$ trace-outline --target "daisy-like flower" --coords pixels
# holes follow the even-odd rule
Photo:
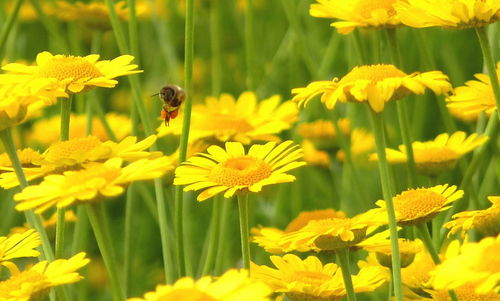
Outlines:
[[[4,265],[4,262],[12,259],[26,257],[36,257],[40,255],[40,253],[34,249],[41,245],[40,238],[38,234],[35,230],[31,229],[21,233],[13,234],[7,237],[0,237],[0,266]]]
[[[447,106],[452,114],[457,117],[466,121],[477,120],[481,112],[485,112],[489,117],[497,108],[489,76],[485,74],[475,74],[474,76],[479,80],[466,81],[465,86],[462,86],[455,88],[452,95],[446,98]],[[500,78],[500,62],[498,62],[496,70],[497,74]]]
[[[422,142],[418,141],[413,142],[412,145],[416,167],[419,173],[430,176],[436,176],[442,173],[450,171],[454,168],[457,162],[461,157],[479,147],[489,139],[488,136],[473,134],[467,137],[465,132],[459,131],[451,135],[444,133],[437,136],[434,140]],[[404,145],[400,145],[398,150],[386,148],[387,161],[392,164],[399,164],[406,163],[407,159],[406,149]],[[374,154],[369,158],[376,161],[377,155]]]
[[[341,1],[331,0],[315,0],[319,3],[312,4],[310,8],[310,15],[314,17],[340,19],[341,21],[335,22],[330,25],[334,27],[342,34],[348,34],[357,28],[373,28],[377,29],[384,28],[390,28],[402,25],[396,12],[394,5],[398,0],[384,0],[380,1],[364,0],[345,0]]]
[[[301,145],[303,149],[304,155],[304,161],[309,165],[326,167],[330,166],[331,162],[330,163],[330,158],[327,152],[320,150],[318,150],[310,140],[304,140]]]
[[[351,155],[354,161],[358,163],[365,163],[368,161],[368,157],[369,153],[375,149],[375,139],[373,134],[361,128],[357,128],[352,131],[350,138]],[[341,148],[336,155],[337,160],[344,162],[345,160],[345,153]]]
[[[39,152],[31,148],[24,148],[26,149],[16,150],[20,162],[23,167],[34,167],[33,163],[34,161],[42,159],[42,154]],[[2,153],[0,156],[0,173],[4,171],[12,171],[12,162],[9,157],[7,153]]]
[[[403,239],[399,239],[398,243],[399,247],[400,257],[401,263],[401,267],[404,268],[408,266],[414,261],[415,255],[423,251],[423,243],[419,240],[414,241]],[[392,265],[391,254],[392,256],[391,244],[390,240],[384,239],[372,244],[362,246],[366,251],[375,253],[376,257],[378,261],[382,266],[390,268]]]
[[[39,145],[48,146],[57,142],[60,141],[60,115],[56,115],[48,119],[37,120],[27,135],[28,144],[30,145],[34,144]],[[129,116],[113,113],[108,113],[104,116],[117,140],[122,140],[131,133],[131,122]],[[87,116],[83,114],[71,114],[70,119],[69,137],[74,138],[82,138],[87,136],[86,130],[87,126]],[[111,139],[108,135],[103,124],[98,117],[94,117],[91,124],[92,130],[90,134],[91,135],[96,137],[103,142]]]
[[[449,236],[461,230],[462,236],[464,236],[467,231],[471,229],[476,229],[486,236],[497,236],[500,232],[500,196],[491,196],[487,198],[492,204],[492,206],[484,210],[466,211],[455,214],[452,221],[446,223],[443,227],[450,228]]]
[[[14,197],[17,202],[16,209],[22,211],[31,209],[35,209],[36,213],[41,213],[51,207],[63,208],[76,203],[85,203],[94,202],[101,198],[108,198],[120,195],[124,192],[124,186],[135,181],[148,180],[160,177],[169,170],[173,168],[166,156],[155,159],[142,159],[134,162],[122,168],[123,159],[119,158],[112,158],[103,163],[93,162],[87,163],[82,166],[85,168],[77,171],[67,171],[62,174],[47,175],[40,184],[28,186],[19,193],[17,193]]]
[[[42,261],[27,269],[21,272],[14,266],[9,266],[11,276],[7,279],[0,282],[0,301],[20,301],[43,300],[49,293],[51,288],[62,285],[77,282],[82,278],[77,272],[77,270],[88,264],[89,260],[85,258],[86,254],[82,252],[69,259],[59,259],[52,262]]]
[[[175,170],[174,185],[186,185],[184,191],[205,189],[197,196],[197,201],[202,201],[224,191],[224,198],[231,198],[237,191],[248,192],[260,192],[263,186],[274,184],[294,181],[295,177],[285,172],[306,164],[302,161],[297,161],[303,156],[302,149],[291,141],[286,141],[278,145],[274,142],[269,142],[264,145],[252,145],[246,155],[242,144],[238,142],[226,142],[225,149],[215,145],[210,146],[207,150],[208,154],[202,153],[190,158]]]
[[[500,3],[496,0],[408,0],[404,1],[399,1],[395,6],[401,22],[408,26],[419,28],[436,26],[453,29],[469,28],[474,27],[482,27],[488,24],[493,23],[500,19]]]
[[[146,293],[143,298],[133,298],[127,300],[129,301],[177,301],[181,300],[186,301],[267,301],[272,300],[268,297],[272,292],[270,288],[262,282],[250,279],[246,270],[240,270],[230,269],[217,279],[210,276],[206,276],[196,281],[189,277],[185,277],[178,280],[172,285],[158,285],[155,291]]]
[[[0,131],[14,126],[21,122],[26,118],[28,111],[28,107],[37,103],[52,104],[56,102],[57,97],[66,97],[67,95],[63,90],[59,88],[56,81],[52,79],[34,79],[16,83],[6,83],[0,80],[1,84],[0,85]]]
[[[456,256],[449,256],[439,265],[438,265],[433,273],[433,286],[437,289],[453,289],[465,284],[478,284],[474,291],[480,294],[497,293],[500,288],[500,259],[498,255],[500,251],[500,235],[496,237],[487,237],[476,243],[464,243]]]
[[[366,101],[374,112],[382,112],[386,102],[398,100],[412,93],[419,94],[423,94],[426,88],[430,89],[436,94],[442,94],[451,90],[451,85],[448,81],[448,77],[439,71],[434,71],[421,73],[416,72],[409,75],[398,69],[393,65],[377,64],[379,65],[365,65],[356,67],[345,76],[339,80],[335,78],[331,81],[318,81],[310,83],[306,88],[296,88],[291,91],[294,95],[293,100],[305,105],[314,97],[321,94],[321,101],[326,105],[328,109],[333,109],[338,101],[345,103],[350,102],[360,103]]]
[[[17,63],[7,64],[1,68],[9,73],[0,75],[0,79],[5,82],[22,82],[28,79],[53,79],[57,80],[59,86],[63,87],[68,93],[77,93],[87,91],[95,87],[114,88],[118,82],[114,78],[121,76],[143,72],[137,69],[138,66],[130,63],[135,57],[128,55],[123,55],[111,60],[106,60],[98,61],[100,55],[94,54],[83,57],[77,56],[54,55],[46,51],[37,54],[35,65],[29,66]]]
[[[50,146],[38,159],[35,153],[31,158],[32,162],[25,162],[23,166],[27,166],[24,171],[28,180],[39,178],[49,174],[58,173],[69,170],[79,170],[83,164],[90,162],[102,162],[112,158],[120,158],[126,161],[134,161],[145,158],[156,158],[161,156],[161,152],[148,152],[144,150],[150,147],[156,140],[156,136],[152,135],[137,143],[137,137],[129,136],[118,143],[111,141],[104,142],[93,136],[72,139],[58,142]],[[7,188],[11,188],[20,185],[12,168],[3,168],[9,172],[0,173],[0,186]]]
[[[281,103],[281,97],[276,95],[258,102],[256,95],[252,92],[243,92],[236,101],[234,97],[228,94],[222,94],[219,98],[213,97],[207,97],[204,104],[200,104],[193,107],[190,131],[190,141],[201,139],[215,140],[214,142],[236,141],[247,145],[253,141],[279,141],[280,139],[275,135],[284,130],[289,129],[298,117],[298,110],[295,103],[288,101]],[[167,127],[163,123],[158,129],[158,135],[162,136],[170,134],[176,135],[180,135],[182,128],[182,122],[176,122]],[[183,119],[183,114],[179,115],[178,119]]]
[[[278,256],[271,256],[270,259],[277,268],[275,269],[265,266],[261,266],[251,263],[251,268],[252,278],[266,283],[276,292],[284,293],[289,298],[294,301],[311,300],[323,301],[338,300],[344,299],[347,295],[342,276],[341,270],[335,263],[329,263],[324,266],[316,256],[310,256],[303,260],[297,256],[292,254],[287,254],[282,257]],[[374,267],[360,268],[359,274],[351,276],[355,292],[357,293],[373,291],[383,283],[384,279],[380,272],[380,268]]]
[[[450,186],[446,185],[439,185],[429,188],[420,188],[407,190],[397,195],[393,198],[394,208],[396,215],[396,219],[399,225],[412,225],[424,223],[433,218],[441,212],[446,210],[451,207],[451,203],[461,198],[464,193],[462,190],[457,190],[456,186]],[[375,203],[385,210],[386,206],[386,202],[384,200],[380,200]]]
[[[480,283],[470,283],[453,288],[459,301],[500,301],[500,294],[495,292],[481,293],[477,293],[476,290],[479,284]],[[418,300],[451,301],[448,290],[425,290],[428,294],[432,295],[430,299],[426,298],[422,298]]]
[[[299,124],[296,129],[297,133],[303,138],[311,141],[318,149],[325,150],[329,150],[333,149],[338,148],[337,133],[333,122],[328,120],[317,120],[317,121]],[[339,128],[342,130],[344,136],[350,136],[350,121],[344,118],[339,120],[338,123]]]

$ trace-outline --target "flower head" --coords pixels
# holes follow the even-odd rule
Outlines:
[[[86,254],[82,252],[69,259],[59,259],[52,262],[42,261],[27,269],[21,272],[14,266],[9,266],[11,277],[0,282],[0,301],[22,301],[41,300],[48,295],[50,288],[66,284],[77,282],[82,278],[76,271],[89,263],[89,259],[84,258]]]
[[[287,254],[282,257],[278,256],[271,256],[270,259],[277,268],[275,269],[265,266],[261,266],[251,263],[252,278],[262,281],[267,284],[276,292],[285,293],[290,299],[295,301],[306,300],[315,300],[320,301],[339,300],[347,296],[342,276],[341,270],[335,263],[329,263],[324,266],[318,258],[314,256],[310,256],[303,260],[297,256],[292,254]],[[384,282],[378,267],[368,267],[360,270],[357,275],[352,275],[352,280],[355,292],[369,292],[374,290]]]
[[[500,3],[496,0],[408,0],[406,1],[399,1],[395,6],[401,22],[408,26],[420,28],[437,26],[454,29],[477,27],[482,27],[488,24],[493,23],[500,19]]]
[[[375,149],[375,139],[373,134],[361,128],[355,128],[352,132],[350,138],[351,155],[354,161],[358,163],[365,163],[368,161],[368,157],[369,153]],[[337,160],[344,162],[345,160],[345,153],[341,148],[336,155]]]
[[[234,97],[228,94],[222,94],[219,98],[213,97],[207,97],[204,104],[194,105],[192,113],[192,119],[190,127],[190,141],[205,139],[209,141],[216,142],[236,141],[246,144],[259,140],[268,141],[279,141],[279,137],[274,136],[282,131],[291,127],[298,117],[298,110],[296,106],[293,102],[288,101],[281,103],[281,98],[277,95],[271,97],[258,102],[256,95],[252,92],[243,92],[236,101]],[[182,122],[176,122],[167,127],[163,125],[158,128],[158,135],[163,136],[169,134],[180,135],[182,128]],[[181,113],[179,118],[183,118]]]
[[[305,105],[316,95],[322,94],[321,101],[326,105],[328,109],[333,109],[338,101],[343,102],[367,102],[374,112],[382,112],[386,102],[397,100],[402,98],[411,93],[419,94],[423,94],[426,88],[432,89],[434,93],[439,94],[445,93],[451,90],[451,86],[446,75],[438,71],[420,73],[416,72],[409,75],[398,69],[392,65],[382,65],[367,65],[355,67],[352,71],[339,80],[335,78],[331,81],[321,81],[313,82],[304,88],[296,88],[291,91],[294,95],[293,100]]]
[[[412,145],[416,167],[418,172],[425,175],[435,176],[453,169],[460,158],[464,155],[485,143],[489,138],[483,135],[472,134],[467,137],[465,132],[459,131],[451,135],[444,133],[437,136],[434,140],[422,142],[418,141],[413,142]],[[400,145],[399,150],[390,149],[386,149],[388,163],[395,164],[405,163],[407,159],[406,149],[404,145]],[[370,156],[373,160],[377,158],[376,154]]]
[[[238,142],[226,142],[225,149],[215,145],[210,146],[207,150],[208,154],[202,153],[190,158],[175,170],[174,185],[187,185],[183,191],[206,189],[198,197],[199,202],[205,200],[219,193],[224,192],[224,197],[228,198],[238,191],[260,192],[263,186],[267,185],[294,181],[295,177],[286,173],[290,170],[305,165],[304,161],[298,161],[302,156],[302,149],[297,145],[292,146],[293,141],[286,141],[278,145],[274,142],[269,142],[264,145],[252,145],[246,155],[243,145]]]
[[[465,86],[462,86],[455,88],[452,95],[446,98],[448,108],[451,114],[466,121],[473,120],[477,120],[481,112],[485,112],[489,117],[497,108],[489,76],[485,74],[475,74],[474,76],[479,80],[466,81]],[[500,62],[498,62],[496,70],[497,74],[500,78]]]
[[[155,159],[142,159],[134,162],[122,168],[123,159],[117,158],[112,158],[103,163],[97,162],[91,162],[83,165],[84,168],[76,171],[67,171],[62,174],[55,174],[46,176],[40,184],[28,186],[14,196],[17,202],[16,209],[21,211],[33,209],[38,213],[42,212],[53,206],[60,208],[66,207],[76,203],[82,203],[95,202],[98,197],[113,197],[124,193],[124,186],[133,181],[147,180],[160,177],[167,171],[173,168],[166,156]]]
[[[41,245],[40,237],[39,237],[38,233],[31,229],[21,233],[13,234],[7,237],[0,237],[0,266],[6,261],[16,258],[27,257],[36,257],[40,255],[40,253],[34,249]]]
[[[347,34],[358,28],[389,28],[402,25],[394,7],[397,0],[384,0],[380,1],[362,0],[345,0],[341,1],[331,0],[317,0],[318,3],[310,5],[310,14],[315,17],[340,19],[340,21],[330,24],[334,27],[342,34]]]
[[[328,167],[331,163],[330,162],[330,158],[327,152],[320,150],[318,150],[310,140],[304,140],[301,145],[303,149],[304,155],[304,160],[308,165]]]
[[[423,251],[423,245],[421,241],[417,240],[413,241],[404,239],[399,239],[398,241],[400,256],[401,263],[401,267],[404,268],[410,265],[414,261],[415,255]],[[382,266],[390,268],[392,267],[391,254],[392,256],[391,244],[390,240],[386,239],[373,244],[365,245],[363,247],[366,251],[370,252],[374,252],[378,261]]]
[[[426,222],[434,217],[441,212],[448,209],[451,203],[462,197],[464,193],[462,190],[457,190],[457,186],[440,185],[429,188],[420,188],[407,190],[398,195],[393,198],[394,208],[396,215],[396,219],[400,225],[412,225]],[[376,204],[382,208],[386,208],[386,202],[380,199]]]
[[[269,296],[271,292],[270,288],[262,282],[249,279],[247,270],[238,270],[230,269],[218,278],[213,278],[210,276],[206,276],[196,281],[189,277],[185,277],[178,280],[172,285],[158,285],[155,291],[146,293],[143,298],[132,298],[127,301],[177,301],[181,300],[186,301],[270,301]]]
[[[453,215],[453,220],[446,223],[444,227],[451,229],[449,235],[453,234],[461,230],[463,237],[467,231],[471,229],[476,229],[486,236],[497,236],[500,232],[500,196],[491,196],[487,198],[492,204],[492,206],[484,210],[466,211]]]
[[[136,70],[137,66],[129,63],[135,58],[129,55],[123,55],[112,60],[108,60],[98,61],[100,55],[94,54],[83,57],[77,56],[53,55],[46,51],[38,54],[36,60],[36,65],[28,66],[22,64],[16,63],[5,65],[2,69],[10,72],[0,76],[3,81],[10,82],[21,82],[27,79],[49,79],[56,80],[59,86],[63,88],[68,92],[75,93],[86,91],[94,87],[100,87],[113,88],[118,83],[114,78],[121,76],[143,72],[140,70]]]
[[[335,126],[333,122],[328,120],[317,120],[317,121],[299,124],[296,129],[298,134],[305,139],[310,140],[318,148],[322,150],[329,150],[333,149],[338,148],[338,135]],[[341,119],[337,122],[339,127],[343,133],[344,136],[350,136],[350,121],[347,119]]]

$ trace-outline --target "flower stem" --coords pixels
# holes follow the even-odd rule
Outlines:
[[[118,277],[118,267],[116,263],[116,258],[111,244],[112,240],[109,230],[106,227],[106,223],[104,219],[106,218],[102,202],[98,204],[91,204],[87,205],[87,212],[91,226],[94,232],[95,237],[100,251],[109,276],[113,298],[116,301],[121,301],[125,300],[125,295]]]
[[[215,0],[210,2],[210,35],[211,59],[211,93],[213,96],[217,96],[221,93],[222,79],[222,65],[221,36],[221,14],[222,0]]]
[[[345,248],[340,250],[337,252],[337,258],[340,265],[344,282],[344,285],[346,289],[347,295],[347,300],[350,301],[356,301],[356,297],[354,289],[350,270],[349,255],[349,248]]]
[[[220,229],[220,215],[222,207],[221,206],[223,201],[221,197],[215,196],[213,200],[212,214],[211,218],[210,227],[210,234],[209,239],[208,250],[206,258],[203,266],[202,275],[207,275],[213,270],[213,266],[215,261],[215,257],[217,252],[217,247],[219,239]]]
[[[497,108],[500,108],[500,86],[497,73],[495,67],[494,58],[491,51],[491,47],[488,36],[486,31],[486,27],[476,27],[476,33],[478,37],[480,43],[483,56],[484,63],[487,69],[496,103]],[[497,109],[497,114],[500,121],[500,109]]]
[[[246,71],[247,71],[246,78],[246,88],[252,92],[255,88],[254,68],[255,60],[254,35],[254,16],[253,11],[254,9],[253,4],[253,0],[246,0],[245,19],[245,49]]]
[[[240,227],[241,249],[242,250],[243,266],[245,269],[249,269],[250,257],[250,246],[249,235],[248,212],[248,194],[245,193],[237,195],[238,201],[239,213]]]
[[[403,299],[402,293],[401,274],[400,260],[397,227],[396,218],[392,198],[393,194],[391,186],[391,179],[385,151],[385,139],[383,113],[377,113],[371,110],[372,123],[376,141],[376,147],[378,158],[378,164],[383,194],[386,204],[390,234],[392,258],[392,267],[394,287],[394,294],[397,301],[402,301]]]
[[[233,201],[232,199],[227,199],[223,198],[221,201],[223,202],[220,223],[220,228],[219,232],[220,232],[219,236],[222,237],[227,234],[227,225],[229,217],[231,212]],[[217,254],[216,258],[214,274],[217,275],[221,274],[224,269],[224,260],[225,258],[224,253],[226,249],[225,245],[227,241],[226,239],[219,239],[217,250]]]
[[[2,24],[2,29],[0,33],[0,62],[2,62],[6,47],[8,37],[15,22],[17,18],[20,8],[22,4],[23,0],[15,0],[15,1],[12,6],[12,10],[8,16],[7,19],[3,25]]]

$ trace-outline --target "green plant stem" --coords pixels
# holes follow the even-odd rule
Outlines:
[[[127,296],[130,290],[130,285],[129,285],[131,273],[132,260],[133,256],[133,237],[132,239],[134,216],[134,210],[135,188],[133,183],[127,188],[126,199],[125,215],[124,230],[124,248],[123,271],[123,286],[125,289],[125,295]]]
[[[417,229],[418,229],[421,235],[420,236],[426,248],[430,254],[433,261],[436,265],[441,263],[441,261],[434,245],[428,229],[426,223],[422,223],[417,225]],[[458,301],[456,294],[453,290],[448,290],[449,294],[452,301]]]
[[[240,228],[241,248],[242,252],[243,266],[245,269],[249,269],[250,265],[250,247],[249,234],[248,211],[248,194],[244,193],[237,195],[239,212]]]
[[[397,227],[396,219],[392,197],[393,195],[391,184],[392,181],[390,177],[389,167],[387,162],[385,150],[386,143],[385,142],[384,126],[383,113],[378,113],[371,111],[372,122],[376,143],[376,147],[378,158],[378,166],[382,187],[383,194],[386,205],[390,235],[392,258],[392,264],[394,288],[394,294],[397,301],[403,301],[401,278],[400,255],[399,251]]]
[[[245,19],[245,26],[244,24],[245,32],[245,50],[246,72],[246,88],[250,91],[254,91],[255,87],[254,69],[255,59],[254,36],[254,13],[253,0],[246,0]]]
[[[393,282],[392,275],[392,268],[389,268],[390,275],[389,276],[389,281],[388,286],[389,284],[388,291],[388,296],[387,300],[390,301],[392,300],[392,290],[393,290],[392,286]]]
[[[69,46],[67,42],[63,37],[63,36],[60,32],[58,25],[55,21],[46,15],[41,5],[42,1],[36,0],[31,0],[31,3],[34,9],[37,13],[40,21],[44,26],[48,32],[51,39],[55,42],[52,44],[54,48],[55,47],[58,52],[63,53],[68,53],[70,50]]]
[[[2,62],[5,53],[7,41],[9,35],[17,18],[20,8],[22,4],[23,0],[15,0],[13,4],[12,10],[8,16],[7,19],[3,25],[0,32],[0,62]]]
[[[410,131],[407,109],[407,102],[403,100],[396,101],[397,112],[400,129],[402,138],[406,151],[408,171],[408,177],[409,185],[412,189],[417,184],[416,175],[416,168],[413,149],[412,145],[412,141]],[[399,68],[403,68],[402,63],[401,54],[398,46],[397,41],[396,29],[392,28],[386,30],[388,37],[390,53],[392,58],[393,64]]]
[[[349,248],[345,248],[340,250],[336,253],[338,261],[340,265],[342,273],[345,289],[346,287],[347,296],[347,300],[350,301],[356,301],[356,297],[352,280],[350,269],[349,254]]]
[[[171,251],[169,244],[168,235],[173,232],[169,230],[168,223],[167,209],[166,207],[167,203],[165,197],[165,193],[163,189],[161,181],[155,181],[154,184],[155,188],[156,204],[158,215],[158,219],[161,236],[160,234],[161,241],[164,270],[165,279],[166,283],[171,283],[174,279],[174,273]]]
[[[208,275],[212,271],[215,260],[215,257],[217,253],[217,247],[219,239],[220,229],[220,217],[222,206],[223,198],[217,195],[213,199],[212,213],[210,225],[210,233],[208,245],[208,249],[205,261],[203,266],[202,275]]]
[[[134,0],[127,0],[127,7],[129,11],[128,29],[129,37],[129,48],[131,52],[131,53],[135,58],[137,64],[141,63],[140,62],[139,55],[139,48],[138,33],[137,24],[136,5],[136,1]]]
[[[222,65],[221,36],[221,12],[222,0],[212,0],[210,6],[210,32],[211,62],[211,93],[213,96],[217,96],[220,94],[222,85]]]
[[[87,214],[97,242],[100,251],[110,279],[110,284],[114,301],[121,301],[125,300],[125,294],[119,279],[119,274],[116,259],[112,245],[112,238],[106,226],[106,217],[102,202],[99,203],[87,205]]]
[[[219,236],[224,238],[227,233],[227,226],[229,217],[231,213],[232,205],[233,201],[232,199],[228,199],[222,198],[222,207]],[[225,258],[224,253],[226,249],[225,245],[227,241],[226,239],[219,239],[217,250],[217,254],[216,258],[214,275],[218,275],[221,274],[224,268],[224,260]]]
[[[500,86],[497,73],[496,71],[494,58],[492,53],[490,44],[488,36],[486,31],[486,27],[476,27],[476,33],[478,37],[480,43],[483,56],[484,63],[488,72],[490,79],[491,84],[497,107],[500,108]],[[497,110],[498,119],[500,120],[500,110],[498,108]]]

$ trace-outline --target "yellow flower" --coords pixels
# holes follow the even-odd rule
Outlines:
[[[500,252],[500,235],[496,237],[487,237],[476,243],[465,243],[461,246],[459,255],[454,256],[450,256],[439,265],[436,268],[433,274],[433,284],[436,289],[453,289],[465,284],[477,284],[475,292],[479,294],[497,293],[500,289],[500,258],[498,255]]]
[[[102,162],[111,158],[120,158],[126,161],[133,161],[145,158],[155,158],[161,156],[161,152],[148,152],[144,150],[150,147],[156,140],[156,136],[152,135],[137,143],[137,137],[129,136],[118,143],[111,141],[103,142],[93,136],[72,139],[58,142],[52,145],[42,154],[40,158],[32,157],[33,161],[24,163],[29,166],[24,169],[26,177],[29,181],[50,174],[71,170],[79,170],[83,164],[90,162]],[[0,185],[4,188],[11,188],[20,185],[18,181],[13,168],[9,168],[10,172],[5,172],[0,175]]]
[[[466,121],[477,120],[481,112],[485,112],[487,116],[490,116],[497,108],[489,76],[485,74],[475,74],[474,76],[479,80],[466,81],[465,86],[455,88],[453,95],[446,98],[447,106],[452,114],[457,117]],[[498,62],[496,71],[498,76],[500,77],[500,62]]]
[[[427,222],[441,212],[447,210],[450,206],[451,203],[461,198],[464,193],[462,190],[457,190],[456,186],[450,186],[446,185],[439,185],[429,188],[420,188],[407,190],[397,195],[393,198],[394,208],[398,224],[403,225],[413,225]],[[380,207],[385,209],[387,203],[383,200],[380,200],[375,203]]]
[[[82,252],[69,259],[59,259],[52,262],[42,261],[27,269],[21,272],[14,266],[9,266],[11,276],[6,280],[0,282],[0,301],[22,301],[43,300],[48,294],[51,288],[60,285],[78,282],[82,277],[76,271],[84,266],[90,261],[85,258],[85,253]]]
[[[446,223],[444,227],[451,229],[448,235],[451,235],[461,230],[463,237],[467,231],[471,229],[476,229],[486,236],[497,236],[500,232],[500,196],[491,196],[487,198],[492,204],[492,206],[484,210],[466,211],[455,214],[452,221]]]
[[[472,134],[467,138],[465,132],[459,131],[450,135],[446,133],[440,134],[432,141],[421,142],[416,140],[412,145],[417,171],[422,174],[430,176],[436,176],[442,173],[450,171],[454,168],[458,160],[464,155],[485,143],[490,138],[483,135]],[[389,163],[394,164],[406,163],[407,160],[406,149],[404,145],[400,145],[399,150],[390,149],[386,149],[387,159]],[[377,160],[377,155],[373,154],[370,159]]]
[[[348,295],[347,294],[342,276],[341,270],[335,263],[329,263],[324,266],[316,256],[310,256],[303,260],[292,254],[287,254],[282,257],[278,256],[271,256],[270,259],[277,268],[275,269],[265,266],[261,266],[251,263],[251,268],[252,278],[268,284],[276,292],[285,293],[288,298],[295,301],[310,300],[323,301],[340,300]],[[374,267],[361,268],[358,275],[351,275],[355,293],[372,291],[385,282],[380,272],[380,268]]]
[[[4,262],[15,258],[30,257],[36,257],[40,255],[40,253],[34,249],[41,245],[41,242],[38,233],[31,229],[24,232],[20,233],[13,234],[7,237],[0,237],[0,266],[4,264]]]
[[[408,266],[414,261],[415,255],[423,251],[423,245],[421,241],[417,240],[413,241],[404,239],[399,239],[398,241],[399,249],[400,253],[401,267],[404,268]],[[391,244],[390,240],[384,239],[373,244],[367,245],[363,245],[364,249],[369,252],[374,252],[378,261],[382,266],[387,267],[392,267],[391,254],[392,256]]]
[[[454,292],[456,293],[458,300],[463,301],[500,301],[500,294],[493,292],[482,294],[476,292],[479,283],[468,283],[454,288]],[[430,294],[432,299],[426,299],[424,300],[444,301],[448,301],[452,300],[449,295],[448,290],[424,290]]]
[[[377,1],[367,0],[345,0],[341,1],[333,0],[315,0],[320,3],[310,5],[310,12],[311,16],[325,18],[333,18],[343,20],[330,25],[334,27],[342,34],[347,34],[358,28],[390,28],[402,25],[396,12],[394,5],[398,0],[381,0]]]
[[[264,145],[252,145],[246,155],[242,144],[238,142],[226,142],[225,150],[215,144],[207,148],[208,154],[202,153],[190,158],[175,170],[174,185],[187,185],[183,191],[206,189],[197,196],[199,201],[205,200],[219,193],[224,192],[224,198],[230,198],[238,191],[260,192],[263,186],[274,184],[294,181],[295,177],[286,173],[290,170],[305,165],[305,162],[298,161],[302,156],[302,149],[297,145],[292,146],[293,141],[286,141],[278,145],[274,142],[269,142]]]
[[[333,149],[338,147],[337,136],[336,130],[333,122],[328,120],[317,120],[317,121],[299,124],[296,130],[299,135],[305,139],[309,140],[318,148],[322,150],[328,150]],[[342,131],[344,136],[348,137],[350,134],[350,121],[345,118],[343,119],[339,119],[338,123],[339,127]]]
[[[6,83],[2,77],[7,75],[0,75],[0,130],[15,126],[26,118],[29,106],[41,103],[48,104],[55,104],[57,97],[63,97],[67,96],[58,86],[56,81],[52,79],[36,79],[26,80],[19,83]]]
[[[20,149],[16,150],[18,157],[23,168],[28,167],[34,167],[33,162],[42,158],[42,154],[35,150],[31,148]],[[2,153],[0,156],[0,171],[12,171],[12,163],[7,153]]]
[[[368,102],[372,110],[376,112],[382,112],[386,102],[397,100],[402,98],[411,93],[419,94],[423,94],[426,88],[432,89],[434,93],[439,94],[445,93],[451,90],[451,86],[448,81],[448,77],[439,71],[420,73],[416,72],[408,75],[394,66],[381,64],[377,65],[367,65],[355,67],[352,71],[339,80],[335,78],[331,81],[321,81],[313,82],[304,88],[296,88],[291,91],[294,95],[293,100],[305,105],[316,95],[322,94],[321,101],[326,105],[328,109],[333,109],[338,101],[345,103],[350,102],[360,103],[361,102]]]
[[[53,55],[46,51],[37,54],[36,64],[31,66],[15,63],[5,65],[2,69],[10,73],[0,75],[0,79],[7,82],[21,82],[31,78],[38,79],[56,79],[59,85],[64,88],[67,92],[75,93],[87,91],[94,87],[98,87],[113,88],[118,83],[114,78],[121,76],[143,72],[140,70],[134,70],[138,66],[130,63],[135,57],[128,55],[123,55],[111,60],[98,61],[100,55],[94,54],[83,57],[77,56]]]
[[[330,158],[327,152],[320,150],[318,150],[310,140],[304,140],[301,145],[303,149],[304,155],[304,160],[308,165],[312,165],[326,167],[330,166]]]
[[[351,155],[354,161],[358,163],[366,163],[368,160],[368,154],[375,149],[375,139],[372,133],[360,128],[357,128],[352,131],[350,138]],[[345,162],[345,154],[342,149],[337,152],[336,157],[338,161]]]
[[[213,97],[206,98],[205,103],[193,106],[189,138],[192,141],[200,139],[215,139],[212,143],[231,141],[235,141],[247,144],[257,140],[268,141],[279,141],[279,138],[275,135],[286,129],[289,129],[298,117],[298,110],[295,104],[291,101],[281,102],[280,96],[276,95],[258,102],[256,95],[252,92],[243,92],[235,102],[234,97],[228,94],[222,94],[219,98]],[[158,135],[162,136],[170,134],[176,135],[180,135],[182,128],[182,113],[178,122],[172,122],[168,127],[163,124],[158,128]]]
[[[98,201],[96,199],[103,197],[113,197],[124,193],[124,186],[131,182],[152,179],[160,177],[167,171],[173,168],[166,156],[155,159],[142,159],[134,162],[122,168],[123,159],[117,158],[112,158],[103,163],[93,162],[87,163],[82,166],[85,168],[77,171],[67,171],[62,174],[47,175],[40,184],[28,186],[14,197],[17,202],[16,209],[22,211],[31,209],[35,209],[36,213],[40,213],[53,206],[59,208],[63,208],[76,203],[86,203]]]
[[[500,19],[500,3],[496,0],[407,0],[405,1],[399,1],[395,6],[401,22],[409,26],[419,28],[437,26],[453,29],[476,27],[482,27],[488,24],[493,23]]]
[[[29,133],[27,133],[29,144],[39,144],[46,146],[58,142],[60,139],[60,115],[56,115],[48,119],[38,120],[35,122]],[[131,122],[129,116],[113,113],[108,113],[104,116],[116,138],[116,139],[121,140],[131,133]],[[86,130],[87,126],[87,116],[82,114],[81,115],[71,114],[70,121],[69,137],[74,138],[81,138],[87,136]],[[90,135],[95,136],[102,141],[110,140],[103,124],[98,117],[94,117],[92,121],[92,131]]]
[[[271,289],[263,283],[249,278],[247,270],[240,270],[230,269],[217,279],[210,276],[206,276],[196,281],[189,277],[185,277],[178,280],[172,285],[159,285],[154,292],[149,292],[144,295],[144,298],[132,298],[127,301],[223,301],[270,301]]]

